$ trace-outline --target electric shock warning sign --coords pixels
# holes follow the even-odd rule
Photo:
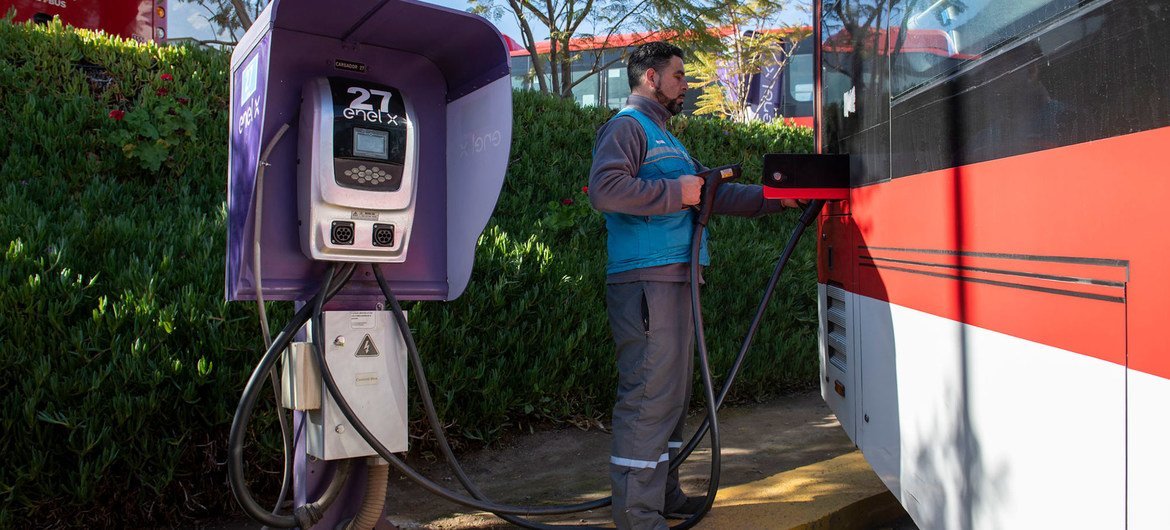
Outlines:
[[[374,344],[369,334],[366,334],[363,340],[355,353],[355,356],[360,357],[375,357],[379,355],[379,353]]]

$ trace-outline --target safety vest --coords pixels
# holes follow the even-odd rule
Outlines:
[[[607,242],[608,258],[606,272],[612,274],[637,269],[676,263],[690,263],[691,241],[694,228],[694,212],[688,208],[678,212],[662,215],[645,216],[614,213],[605,213],[608,236]],[[635,177],[646,180],[673,179],[698,172],[695,164],[679,140],[640,111],[627,107],[613,117],[629,116],[635,118],[643,128],[647,138],[646,158]],[[704,229],[700,251],[700,265],[708,266],[707,234]]]

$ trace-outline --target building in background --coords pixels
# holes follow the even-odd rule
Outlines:
[[[615,35],[608,37],[587,37],[570,40],[570,51],[579,52],[571,67],[573,79],[585,78],[572,88],[572,99],[582,106],[602,106],[613,109],[621,109],[630,93],[624,56],[643,43],[662,38],[658,33],[647,32]],[[783,116],[790,123],[808,127],[812,125],[813,99],[812,43],[799,43],[785,66],[767,67],[759,74],[752,77],[749,98],[753,117],[761,121],[771,121]],[[511,67],[513,88],[520,90],[539,90],[529,51],[505,35],[511,49],[512,62]],[[682,112],[690,114],[695,110],[699,89],[690,89],[687,94]],[[550,41],[543,41],[536,44],[537,53],[544,54],[550,50]],[[551,85],[551,74],[544,72],[546,84]],[[697,80],[691,79],[692,86],[697,86]],[[605,67],[593,73],[598,65]]]

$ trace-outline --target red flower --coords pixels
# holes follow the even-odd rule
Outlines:
[[[117,121],[121,121],[126,113],[122,110],[115,109],[109,112],[108,117],[113,119]]]
[[[168,89],[164,87],[160,87],[156,92],[157,96],[164,96],[168,94]]]
[[[583,186],[581,189],[583,193],[584,193],[588,194],[588,190],[589,190],[588,186]]]
[[[188,98],[180,97],[176,99],[180,104],[184,105],[188,105],[190,101]]]
[[[173,81],[173,77],[170,73],[164,73],[160,75],[160,79],[164,81]]]
[[[575,202],[571,199],[569,198],[565,198],[561,201],[564,206],[572,205]]]

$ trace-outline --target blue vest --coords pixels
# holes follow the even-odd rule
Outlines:
[[[608,257],[606,273],[611,274],[637,269],[676,263],[689,263],[695,214],[689,208],[665,215],[643,216],[614,213],[605,213],[608,236],[607,243]],[[645,159],[636,176],[644,180],[675,179],[683,175],[695,174],[697,169],[690,156],[679,140],[669,132],[661,128],[642,112],[626,107],[614,117],[629,116],[637,120],[647,135],[647,147]],[[704,230],[700,252],[700,264],[704,266],[710,264],[707,249],[707,234]]]

